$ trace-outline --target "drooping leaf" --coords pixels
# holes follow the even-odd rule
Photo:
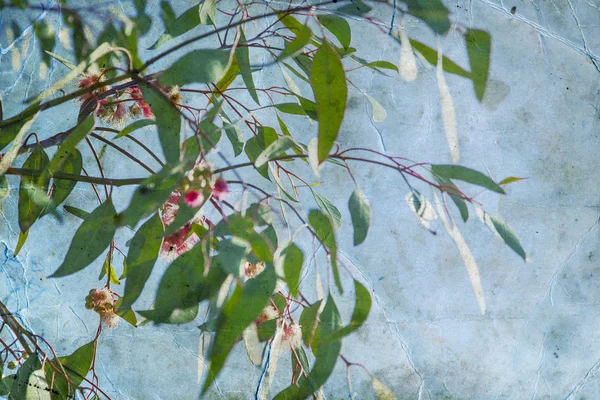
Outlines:
[[[63,143],[59,147],[48,166],[48,172],[51,174],[59,169],[64,162],[68,159],[69,155],[73,152],[77,145],[92,129],[94,125],[94,117],[90,116],[76,126]]]
[[[58,55],[44,49],[44,53],[48,55],[50,57],[55,59],[61,63],[66,67],[71,70],[75,69],[76,67],[77,66],[64,58]]]
[[[110,244],[112,240],[119,223],[111,196],[106,201],[96,208],[84,222],[80,225],[73,238],[66,256],[63,262],[55,272],[50,276],[55,278],[69,275],[77,272],[85,268],[99,256]]]
[[[224,124],[227,124],[225,128],[224,128],[227,136],[232,146],[234,153],[236,157],[243,151],[244,143],[244,139],[242,134],[240,130],[237,126],[232,124],[228,116],[221,110],[221,117]]]
[[[498,218],[494,216],[487,214],[491,221],[496,231],[508,246],[516,253],[520,256],[526,261],[526,254],[520,243],[518,238],[514,232],[505,222]]]
[[[312,119],[317,120],[317,115],[310,105],[310,103],[305,103],[310,106],[307,108],[306,108],[301,104],[289,102],[287,103],[283,103],[275,104],[275,108],[280,111],[288,114],[299,115],[307,115]]]
[[[35,199],[40,194],[45,195],[48,189],[49,181],[49,177],[39,176],[31,176],[23,175],[19,188],[18,213],[18,219],[21,232],[27,232],[40,215],[45,206]],[[24,163],[22,168],[32,170],[43,170],[48,166],[49,160],[47,155],[39,143]]]
[[[358,187],[350,197],[348,205],[354,229],[354,245],[356,246],[362,243],[365,239],[371,223],[371,207],[366,197]]]
[[[275,398],[276,400],[293,399],[303,399],[309,397],[319,389],[327,380],[333,371],[341,349],[341,341],[337,340],[330,343],[317,346],[313,342],[313,352],[315,355],[315,361],[311,370],[307,377],[302,377],[297,383],[290,386],[278,394]],[[320,322],[317,329],[316,337],[326,337],[339,328],[341,319],[333,298],[330,295],[320,317]]]
[[[18,240],[17,245],[14,251],[14,257],[16,257],[19,253],[27,239],[29,231],[23,232],[19,231],[19,236]]]
[[[163,23],[166,27],[171,25],[176,19],[177,18],[175,12],[170,4],[168,0],[162,0],[160,4],[161,10],[161,15],[162,21]]]
[[[224,50],[195,50],[181,57],[169,68],[160,76],[158,80],[160,84],[170,86],[177,85],[182,86],[191,83],[208,83],[215,82],[225,75],[229,64],[230,56],[229,52]]]
[[[249,48],[245,43],[246,39],[245,34],[243,29],[240,29],[240,42],[245,45],[238,45],[235,50],[236,59],[245,85],[250,95],[254,100],[258,104],[260,104],[255,86],[252,75],[252,72],[250,67]]]
[[[145,100],[150,106],[154,115],[156,116],[156,123],[160,142],[167,163],[175,163],[179,161],[180,147],[181,115],[173,103],[162,93],[152,86],[144,82],[140,82],[139,85]]]
[[[49,24],[43,18],[34,24],[34,28],[37,39],[38,38],[40,45],[40,49],[42,53],[42,60],[49,68],[51,59],[49,55],[44,51],[52,51],[55,45],[56,41],[56,37],[55,33]]]
[[[215,0],[205,0],[200,6],[200,10],[199,14],[200,18],[200,23],[207,25],[216,23],[216,4]]]
[[[43,210],[42,215],[48,214],[57,208],[69,195],[77,184],[76,180],[60,179],[54,178],[53,188],[49,205]],[[60,167],[58,167],[57,171],[75,175],[80,175],[83,164],[82,154],[77,149],[73,149],[71,153],[65,159]]]
[[[344,48],[348,48],[351,43],[351,31],[350,26],[346,19],[334,15],[325,14],[316,16],[321,24],[332,33],[333,33],[340,43]]]
[[[0,202],[7,198],[10,193],[10,188],[6,175],[1,175],[0,178]]]
[[[135,121],[120,131],[115,138],[119,138],[127,135],[137,130],[145,127],[148,126],[156,124],[156,121],[151,119],[143,119]]]
[[[328,250],[330,255],[334,279],[340,293],[343,293],[343,289],[339,275],[337,264],[337,245],[333,227],[330,218],[318,210],[311,210],[309,214],[309,222],[319,239]]]
[[[302,252],[295,243],[291,242],[281,251],[282,263],[286,282],[290,291],[295,298],[298,294],[298,289],[300,281],[300,276],[304,260],[304,257]]]
[[[441,35],[445,34],[450,27],[450,21],[448,17],[449,13],[448,9],[444,6],[441,0],[402,0],[407,4],[409,12],[416,17],[424,21],[432,29],[437,33]]]
[[[108,275],[110,283],[113,284],[120,285],[120,281],[115,271],[110,255],[107,255],[107,256],[99,274],[98,280],[102,280],[104,277]]]
[[[38,113],[19,122],[0,129],[0,150],[4,149],[8,144],[12,142],[12,144],[0,160],[0,175],[3,175],[11,166],[18,155],[24,138],[31,127],[39,112]]]
[[[269,161],[285,153],[285,151],[297,145],[294,140],[289,137],[285,136],[281,137],[267,147],[256,159],[254,163],[257,169],[264,165]]]
[[[309,27],[305,25],[301,25],[300,29],[291,29],[296,35],[295,39],[291,41],[286,42],[284,49],[277,59],[279,61],[280,61],[288,57],[293,57],[302,51],[305,46],[309,43],[312,36],[312,32]]]
[[[87,212],[76,207],[65,205],[63,208],[68,212],[73,215],[83,220],[84,220],[90,217],[90,213]]]
[[[161,235],[163,230],[162,222],[158,213],[156,213],[143,224],[132,238],[126,260],[127,266],[127,277],[125,284],[123,299],[121,306],[124,309],[128,309],[134,303],[141,293],[158,257],[162,241]]]
[[[432,165],[431,170],[438,175],[450,179],[455,179],[463,181],[486,188],[493,191],[501,194],[505,194],[504,190],[490,178],[482,173],[469,168],[457,165],[441,165]]]
[[[366,4],[359,0],[355,0],[348,4],[347,4],[337,9],[338,12],[344,14],[351,16],[361,16],[367,13],[373,9]]]
[[[51,389],[52,399],[55,400],[70,398],[74,395],[76,390],[82,382],[90,369],[94,355],[95,347],[95,343],[93,341],[84,345],[68,356],[60,357],[52,361],[62,370],[61,373],[57,372],[48,364],[44,366],[47,383],[53,382]],[[69,380],[65,379],[63,372],[67,375]]]
[[[254,163],[257,159],[270,144],[274,142],[279,138],[275,130],[270,127],[261,127],[259,130],[257,135],[247,141],[245,147],[245,151],[250,161]],[[267,165],[263,165],[256,170],[267,179],[269,179],[268,169]]]
[[[361,327],[368,317],[371,308],[372,300],[369,291],[361,284],[355,280],[355,295],[356,297],[354,310],[349,324],[342,328],[331,333],[329,336],[325,337],[321,336],[319,340],[319,345],[332,342],[338,340],[340,340]]]
[[[37,393],[37,389],[30,385],[30,381],[35,371],[39,370],[42,366],[39,358],[37,354],[32,354],[21,366],[16,374],[11,386],[10,393],[8,397],[9,400],[26,400],[33,397],[33,392]]]
[[[313,62],[311,78],[311,83],[313,90],[316,104],[317,116],[319,122],[318,135],[318,146],[319,162],[321,163],[327,158],[332,147],[337,138],[344,114],[345,110],[347,95],[347,88],[345,75],[342,63],[338,56],[328,42],[324,41],[322,45],[315,55]]]
[[[468,29],[465,35],[465,37],[471,70],[471,75],[475,91],[478,99],[482,102],[488,78],[490,58],[491,40],[489,33],[485,31],[473,29]]]
[[[498,185],[504,185],[508,184],[522,180],[527,179],[525,178],[517,177],[513,176],[509,176],[498,182]]]
[[[371,384],[376,396],[377,400],[398,400],[397,396],[391,391],[391,389],[377,378],[373,377],[371,381]]]
[[[303,309],[300,317],[299,322],[302,328],[302,335],[303,343],[310,348],[317,324],[317,318],[319,310],[320,309],[322,300],[319,300],[310,306]]]
[[[217,322],[217,328],[213,344],[209,352],[209,368],[208,375],[202,390],[202,395],[206,392],[219,374],[236,340],[241,336],[243,332],[260,314],[270,299],[276,284],[276,275],[273,266],[268,264],[265,270],[254,278],[247,281],[244,287],[237,286],[233,293],[224,306]]]
[[[317,204],[323,213],[329,217],[333,224],[335,231],[339,230],[342,225],[341,213],[333,203],[321,195],[311,188],[311,190]]]
[[[423,57],[427,61],[434,66],[438,65],[437,64],[437,51],[416,40],[410,39],[410,42],[414,50],[418,51]],[[443,56],[442,62],[444,71],[460,76],[471,79],[471,73],[465,70],[447,57]]]
[[[372,110],[372,118],[375,123],[381,122],[387,118],[387,112],[383,106],[373,98],[367,94],[363,93],[367,99],[371,104]]]
[[[463,199],[460,192],[453,182],[449,179],[439,175],[433,172],[433,176],[439,184],[443,186],[443,190],[448,193],[458,209],[464,222],[468,220],[469,215],[468,208],[465,201]]]
[[[154,50],[170,40],[179,36],[187,32],[200,24],[200,12],[202,5],[202,3],[191,7],[169,24],[165,23],[166,29],[164,33],[159,38],[149,49]]]

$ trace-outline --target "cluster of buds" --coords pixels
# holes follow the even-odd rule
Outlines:
[[[219,201],[224,200],[229,192],[227,182],[221,178],[215,179],[212,172],[212,167],[209,163],[202,161],[186,175],[181,184],[181,190],[184,194],[184,201],[189,207],[196,208],[202,205],[208,197],[212,197]]]
[[[113,293],[106,287],[98,289],[92,289],[86,297],[85,299],[86,303],[85,305],[87,309],[93,310],[99,314],[103,324],[111,328],[118,326],[119,317],[115,312],[115,299]]]
[[[164,237],[161,247],[160,254],[165,260],[170,261],[174,260],[176,257],[190,250],[199,240],[198,236],[194,233],[190,234],[191,222],[189,222],[173,233]],[[161,221],[165,227],[169,226],[174,221],[178,211],[181,195],[178,191],[174,191],[167,202],[161,207]]]

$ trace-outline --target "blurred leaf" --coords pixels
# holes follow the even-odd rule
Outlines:
[[[156,124],[156,121],[152,119],[143,119],[141,120],[137,120],[130,124],[119,132],[115,138],[119,138],[127,135],[137,130],[145,127],[148,126]]]
[[[10,188],[6,175],[1,175],[0,178],[0,202],[7,198],[10,193]]]
[[[36,114],[23,120],[18,123],[13,124],[0,130],[0,150],[4,149],[8,144],[12,142],[12,144],[0,160],[0,175],[4,175],[13,162],[17,157],[21,148],[22,143],[25,136],[31,127],[39,112],[36,113]]]
[[[327,344],[319,345],[316,349],[313,343],[313,352],[315,355],[315,361],[312,369],[307,377],[302,377],[297,383],[290,386],[278,394],[275,398],[276,400],[293,399],[303,399],[309,397],[321,387],[327,380],[333,371],[341,349],[341,341],[337,340]],[[339,328],[341,319],[333,298],[330,295],[320,317],[320,322],[317,329],[317,336],[326,337]]]
[[[121,309],[121,306],[123,299],[121,296],[115,305],[115,313],[124,320],[131,325],[135,327],[137,327],[137,318],[134,311],[131,309]]]
[[[349,47],[351,43],[351,31],[349,23],[344,18],[333,15],[325,14],[316,16],[321,24],[332,33],[333,33],[340,43],[345,49]]]
[[[9,400],[27,400],[34,397],[32,392],[38,392],[35,388],[29,384],[30,380],[34,374],[34,372],[40,369],[42,365],[38,356],[37,353],[31,355],[23,364],[16,373],[15,378],[11,386],[10,393],[8,397]]]
[[[355,295],[356,297],[354,310],[349,325],[333,332],[328,337],[321,336],[319,340],[319,345],[321,345],[335,341],[340,340],[361,327],[366,320],[369,314],[371,308],[372,302],[371,296],[368,290],[361,284],[355,280]]]
[[[354,229],[354,245],[356,246],[362,243],[365,239],[371,223],[371,208],[367,199],[360,189],[357,188],[350,197],[348,205]]]
[[[408,7],[409,13],[422,20],[428,25],[437,33],[441,35],[445,34],[450,27],[450,21],[448,17],[449,13],[448,9],[444,6],[441,0],[402,0]]]
[[[39,41],[40,45],[40,49],[42,52],[42,60],[49,68],[50,64],[51,58],[45,51],[52,51],[55,45],[56,37],[51,26],[43,19],[41,19],[34,24],[35,33]]]
[[[512,176],[510,176],[505,178],[498,183],[498,185],[504,185],[508,184],[522,180],[527,179],[525,178],[518,177]]]
[[[459,211],[464,222],[468,220],[469,213],[468,208],[465,201],[461,198],[461,193],[455,185],[451,180],[447,178],[434,173],[432,173],[433,176],[439,184],[443,186],[443,190],[450,195],[452,200],[455,204]]]
[[[200,6],[199,15],[201,24],[211,24],[216,25],[216,4],[215,0],[204,0]]]
[[[498,218],[494,216],[487,214],[491,221],[496,231],[508,246],[516,253],[523,258],[524,261],[527,261],[526,254],[520,243],[518,238],[514,232],[505,222]]]
[[[76,68],[76,65],[72,63],[64,58],[58,55],[46,50],[43,51],[50,57],[55,59],[61,63],[69,69],[72,70]]]
[[[163,23],[165,27],[170,26],[176,19],[177,18],[175,12],[168,1],[166,0],[162,0],[160,4],[161,8],[161,16]]]
[[[280,156],[284,155],[285,151],[297,145],[294,140],[289,137],[285,136],[279,138],[268,146],[256,159],[254,163],[257,169],[264,165],[269,161]]]
[[[170,86],[177,85],[182,86],[191,83],[208,83],[215,82],[225,75],[229,65],[230,55],[228,51],[222,50],[195,50],[179,58],[172,66],[162,73],[158,79],[160,84]]]
[[[378,400],[397,400],[397,398],[393,392],[382,382],[373,376],[371,384]]]
[[[302,328],[302,337],[303,341],[306,346],[310,347],[313,339],[317,321],[318,312],[320,308],[322,300],[319,300],[312,305],[304,308],[302,312],[300,317],[299,322]]]
[[[296,371],[293,376],[293,382],[297,381],[300,377],[302,372],[309,372],[310,368],[307,356],[304,348],[300,347],[295,350],[295,354],[292,354],[291,360],[292,362],[292,371]],[[298,360],[295,359],[297,354]],[[300,366],[297,365],[298,362]]]
[[[61,179],[53,178],[53,189],[50,198],[50,202],[46,208],[42,211],[42,216],[52,212],[67,198],[77,184],[76,180]],[[71,153],[67,155],[61,166],[57,170],[60,172],[76,175],[80,175],[83,164],[82,154],[75,148]]]
[[[367,67],[374,68],[386,69],[391,70],[398,72],[398,67],[394,64],[390,62],[386,61],[374,61],[372,62],[368,62],[364,64],[363,65]]]
[[[149,49],[154,50],[170,40],[179,36],[187,32],[200,24],[200,11],[202,7],[202,3],[197,4],[188,9],[181,15],[169,24],[165,23],[166,29],[164,33],[159,38]]]
[[[226,302],[218,319],[214,341],[209,353],[209,371],[202,390],[203,395],[219,374],[226,360],[236,341],[247,327],[259,316],[271,297],[276,285],[276,275],[272,265],[268,264],[265,270],[254,278],[247,281],[243,287],[237,286],[230,298]]]
[[[481,30],[468,29],[465,35],[465,37],[471,70],[471,75],[475,91],[478,99],[482,102],[488,77],[490,59],[491,39],[489,33]]]
[[[112,240],[119,222],[117,218],[111,196],[90,214],[89,218],[85,219],[76,232],[73,238],[66,256],[63,262],[55,272],[50,277],[56,278],[66,276],[82,270],[97,258],[110,244]]]
[[[281,251],[282,263],[286,282],[292,295],[297,298],[298,294],[298,289],[300,282],[300,276],[304,260],[304,257],[302,252],[295,243],[291,242]]]
[[[258,133],[258,134],[247,141],[245,147],[246,154],[251,162],[255,163],[257,159],[270,144],[276,141],[279,137],[274,129],[270,127],[260,127]],[[263,165],[260,167],[256,168],[259,173],[267,179],[269,179],[268,169],[267,165]]]
[[[334,279],[340,293],[343,293],[343,290],[337,266],[337,245],[332,224],[330,218],[318,210],[311,210],[309,214],[309,223],[313,228],[317,236],[324,246],[328,248],[330,255]]]
[[[71,206],[65,205],[63,207],[66,211],[79,218],[83,220],[87,219],[90,217],[90,213],[87,212],[78,208]]]
[[[70,382],[60,373],[51,368],[49,364],[45,364],[44,368],[47,381],[49,385],[53,381],[52,390],[52,399],[55,400],[70,398],[74,395],[76,390],[82,382],[84,378],[90,370],[95,351],[95,342],[93,341],[84,345],[68,356],[58,358],[52,361],[56,364],[60,363]]]
[[[212,265],[207,276],[204,276],[204,253],[201,245],[196,245],[189,251],[178,256],[168,268],[162,277],[156,295],[156,299],[152,310],[138,312],[143,316],[157,323],[165,323],[177,309],[186,310],[202,301],[213,297],[218,291],[227,274],[217,265]]]
[[[17,245],[14,251],[14,257],[16,257],[18,255],[24,244],[25,243],[28,236],[28,231],[23,232],[19,231],[19,236],[18,240]]]
[[[126,260],[127,266],[127,275],[121,307],[127,310],[135,302],[141,293],[153,269],[155,263],[158,257],[162,241],[161,235],[163,230],[162,222],[158,213],[156,213],[143,224],[137,231],[131,241]]]
[[[296,36],[293,41],[286,41],[284,49],[280,55],[278,56],[277,61],[280,61],[288,57],[293,57],[302,51],[305,46],[309,43],[312,36],[312,32],[308,26],[302,25],[299,29],[295,28],[289,30],[296,34]]]
[[[232,125],[231,121],[223,111],[221,111],[221,117],[223,120],[224,124],[230,125],[227,127],[225,127],[225,131],[228,138],[232,146],[234,153],[236,157],[243,151],[244,143],[244,139],[242,134],[240,130],[236,125]]]
[[[312,119],[317,120],[316,107],[310,100],[306,100],[304,105],[295,103],[283,103],[275,104],[274,107],[278,110],[285,113],[289,114],[298,115],[307,115]],[[306,105],[307,107],[303,106]]]
[[[431,64],[435,66],[437,65],[437,50],[435,50],[418,41],[410,39],[410,42],[414,50],[418,51],[423,57],[427,61]],[[443,56],[442,62],[444,71],[460,76],[471,79],[471,73],[465,70],[459,66],[447,57]],[[400,38],[395,38],[398,40]]]
[[[342,225],[341,213],[333,203],[321,195],[311,188],[312,193],[315,199],[317,204],[324,214],[328,216],[333,223],[333,227],[334,227],[336,231],[340,229]]]
[[[36,201],[36,195],[35,191],[38,190],[46,194],[49,186],[49,178],[43,176],[32,176],[22,175],[19,189],[18,210],[18,220],[21,232],[26,232],[39,217],[44,207]],[[48,157],[42,147],[38,144],[30,155],[23,164],[23,169],[34,170],[44,170],[47,166],[49,162]]]
[[[319,162],[321,163],[327,158],[332,147],[338,135],[344,114],[345,110],[347,94],[347,88],[345,75],[342,63],[333,49],[328,42],[324,42],[314,57],[311,78],[311,83],[314,93],[319,124],[318,141],[318,148]]]
[[[373,9],[366,4],[359,0],[352,0],[350,4],[345,5],[337,9],[337,12],[351,16],[361,16],[367,13]]]
[[[377,123],[381,122],[387,118],[387,113],[384,107],[372,97],[365,93],[363,93],[367,99],[371,104],[372,108],[372,116],[373,122]]]
[[[75,127],[64,142],[62,142],[48,166],[48,170],[50,174],[58,170],[67,160],[69,156],[74,150],[77,145],[94,127],[94,116],[90,116]]]
[[[452,179],[456,179],[480,186],[501,194],[505,194],[504,190],[490,178],[482,173],[469,168],[457,165],[443,165],[432,165],[431,169],[436,174],[445,178]]]
[[[159,138],[167,164],[179,162],[180,148],[181,115],[179,111],[171,101],[161,92],[152,86],[144,82],[138,82],[145,100],[151,107],[153,113],[156,117],[156,122]]]
[[[246,38],[243,29],[240,29],[240,43],[245,44],[242,46],[238,45],[235,50],[235,53],[237,61],[244,83],[246,86],[250,95],[259,106],[260,104],[255,86],[252,75],[252,72],[250,67],[249,48],[246,44],[245,46]]]

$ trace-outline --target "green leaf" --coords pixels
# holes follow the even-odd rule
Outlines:
[[[48,170],[50,174],[58,170],[67,160],[69,156],[74,150],[77,145],[94,127],[94,117],[90,116],[76,126],[63,143],[59,147],[48,166]]]
[[[131,309],[121,309],[121,306],[123,299],[121,296],[115,305],[116,314],[132,326],[137,327],[137,318],[134,311]]]
[[[282,263],[286,282],[294,298],[298,295],[298,289],[300,282],[300,276],[304,260],[304,257],[302,252],[295,243],[291,242],[281,251]]]
[[[98,257],[110,244],[112,240],[119,222],[116,213],[111,196],[106,201],[96,208],[77,230],[64,260],[60,266],[50,277],[56,278],[66,276],[80,271],[86,267]]]
[[[114,284],[120,285],[120,282],[116,274],[110,255],[107,255],[107,256],[99,274],[98,280],[102,280],[108,273],[110,282]]]
[[[481,30],[468,29],[465,35],[465,37],[471,70],[472,79],[477,98],[482,102],[488,77],[490,60],[491,39],[489,33]]]
[[[246,86],[250,95],[259,106],[260,104],[255,86],[252,75],[252,72],[250,67],[249,48],[245,43],[246,39],[243,29],[240,29],[240,43],[245,44],[242,46],[238,45],[235,50],[235,54],[237,61],[244,83]]]
[[[126,260],[127,268],[127,277],[125,284],[123,299],[121,306],[124,309],[128,309],[137,299],[141,293],[158,257],[162,241],[162,236],[163,228],[160,216],[157,212],[141,226],[132,238]]]
[[[37,392],[37,390],[33,387],[29,383],[35,371],[39,370],[42,366],[37,354],[32,354],[19,369],[12,384],[9,396],[8,397],[9,400],[26,400],[33,397],[31,392]]]
[[[77,184],[77,181],[65,179],[60,179],[54,178],[52,194],[51,193],[50,202],[46,208],[42,211],[42,216],[52,212],[67,198]],[[83,164],[82,154],[76,149],[73,150],[66,158],[58,169],[59,172],[77,175],[80,175]]]
[[[317,320],[318,312],[320,308],[322,300],[319,300],[312,305],[303,309],[300,317],[299,322],[302,328],[302,337],[303,341],[306,346],[310,347],[312,342],[317,324]]]
[[[83,220],[87,219],[90,217],[90,213],[87,212],[78,208],[71,206],[65,205],[63,208],[68,212],[73,215]]]
[[[410,39],[410,42],[414,50],[418,51],[423,57],[427,61],[431,64],[435,66],[437,65],[437,51],[416,40]],[[447,57],[443,56],[443,70],[450,73],[467,78],[471,79],[471,73],[465,70]],[[399,37],[395,39],[399,41]]]
[[[34,27],[35,33],[39,41],[40,45],[40,49],[42,53],[42,60],[49,68],[51,59],[49,55],[44,51],[49,50],[53,50],[56,42],[56,35],[52,30],[49,24],[43,19],[36,21]]]
[[[204,253],[201,245],[196,245],[189,251],[178,256],[165,272],[160,282],[157,292],[153,310],[138,312],[143,316],[157,323],[165,323],[171,318],[176,310],[186,310],[204,300],[215,296],[227,275],[219,266],[212,265],[207,276],[204,276]]]
[[[317,204],[324,214],[328,216],[332,222],[334,227],[336,231],[340,229],[342,225],[342,220],[341,213],[333,203],[321,195],[311,188],[312,192]]]
[[[407,4],[409,13],[422,20],[428,25],[437,33],[441,35],[445,34],[450,27],[450,22],[448,17],[449,13],[448,9],[443,4],[440,0],[402,0]]]
[[[319,125],[318,134],[318,148],[319,162],[321,163],[327,158],[332,147],[338,135],[344,114],[345,110],[347,95],[347,88],[344,70],[341,61],[329,43],[325,41],[314,57],[311,78],[311,84],[313,89],[316,105]]]
[[[293,378],[292,376],[294,382],[299,379],[303,371],[310,371],[308,359],[306,354],[304,348],[300,347],[295,350],[295,354],[292,354],[291,360],[292,364],[292,370],[294,373]],[[297,355],[297,360],[296,358]]]
[[[269,161],[273,159],[283,155],[285,151],[297,145],[294,140],[289,137],[285,136],[281,137],[267,147],[256,159],[254,163],[256,168],[259,168],[264,165]]]
[[[7,198],[10,193],[10,188],[6,175],[1,175],[0,178],[0,202]]]
[[[175,163],[179,161],[180,149],[181,116],[179,111],[171,101],[161,92],[154,87],[141,81],[139,85],[145,100],[150,106],[154,115],[156,116],[156,122],[159,138],[167,163]]]
[[[462,198],[459,190],[451,180],[447,178],[434,173],[432,173],[433,176],[440,185],[444,186],[443,190],[450,195],[452,200],[455,204],[459,211],[464,222],[468,220],[469,213],[466,203]],[[416,195],[412,198],[415,199]],[[419,210],[420,207],[415,209]]]
[[[200,24],[200,11],[203,3],[199,3],[201,4],[195,5],[188,9],[181,15],[169,24],[165,23],[166,29],[164,33],[159,38],[149,49],[154,50],[170,40],[179,36],[187,32]]]
[[[156,124],[156,121],[151,119],[141,119],[143,120],[138,120],[132,123],[120,131],[115,138],[119,138],[127,135],[135,131],[136,130],[143,128],[147,126]]]
[[[337,245],[333,228],[330,218],[318,210],[311,210],[309,214],[309,223],[313,228],[318,238],[329,251],[331,260],[334,279],[340,293],[343,293],[343,289],[339,275],[339,272],[337,266]]]
[[[36,191],[47,193],[49,182],[49,177],[39,176],[41,177],[22,175],[19,189],[18,212],[18,219],[21,232],[27,232],[40,215],[44,207],[36,199]],[[23,165],[23,169],[40,170],[44,170],[47,166],[49,162],[48,157],[42,147],[38,143]]]
[[[260,127],[258,133],[258,134],[247,141],[245,147],[245,151],[250,161],[254,163],[257,159],[270,144],[276,141],[279,137],[274,129],[270,127]],[[269,179],[268,169],[267,165],[263,165],[260,167],[256,168],[259,173],[267,179]]]
[[[360,189],[357,188],[350,197],[348,205],[354,229],[354,245],[356,246],[362,243],[365,239],[371,223],[371,208],[367,199]]]
[[[220,372],[226,360],[236,341],[247,327],[259,316],[271,297],[276,285],[276,275],[272,265],[268,263],[266,269],[256,277],[247,281],[244,287],[237,286],[230,298],[225,304],[219,316],[214,340],[209,353],[209,368],[208,375],[202,390],[203,395],[212,384]]]
[[[60,373],[51,368],[49,364],[44,366],[47,383],[53,382],[52,391],[52,399],[55,400],[70,398],[74,395],[76,390],[82,382],[84,378],[90,370],[95,351],[95,342],[93,341],[84,345],[68,356],[58,358],[53,360],[54,364],[58,365],[59,363],[63,370],[69,378],[70,382]]]
[[[208,83],[215,82],[225,75],[229,65],[230,55],[228,51],[222,50],[195,50],[181,57],[169,68],[160,76],[158,80],[160,84],[170,86],[177,85],[182,86],[191,83]]]
[[[367,13],[373,9],[366,4],[359,0],[355,0],[348,4],[341,7],[337,9],[338,12],[344,14],[351,16],[361,16]]]
[[[527,260],[525,252],[520,243],[518,238],[514,232],[505,222],[498,218],[494,216],[487,214],[497,232],[507,245],[525,261]]]
[[[340,43],[345,49],[349,47],[351,43],[351,31],[349,23],[343,18],[337,16],[326,14],[328,15],[318,15],[317,17],[321,24],[332,33],[336,36]]]
[[[21,148],[22,142],[37,116],[39,113],[38,111],[36,114],[19,122],[0,129],[0,150],[4,149],[8,144],[12,142],[12,144],[0,160],[0,175],[2,175],[6,172],[18,155]]]
[[[482,173],[469,168],[457,165],[432,165],[431,169],[436,174],[445,178],[452,179],[456,179],[480,186],[501,194],[505,194],[504,190],[490,178]]]
[[[161,7],[161,17],[164,25],[167,26],[171,25],[176,19],[176,15],[175,12],[168,1],[166,0],[162,0],[160,5]]]
[[[278,110],[285,113],[289,114],[298,115],[307,115],[312,119],[317,120],[317,115],[314,109],[316,109],[316,105],[313,110],[309,102],[304,104],[308,106],[306,109],[302,104],[288,102],[290,103],[283,103],[275,104],[274,107]]]
[[[200,23],[205,25],[212,24],[214,25],[216,22],[216,4],[215,0],[206,0],[201,4],[199,13],[200,19]]]
[[[498,183],[498,185],[504,185],[508,184],[522,180],[527,179],[525,178],[518,177],[512,176],[510,176],[505,178]]]
[[[240,130],[237,126],[232,124],[228,116],[221,110],[221,117],[224,124],[227,124],[225,128],[224,128],[227,136],[232,146],[234,153],[236,157],[243,151],[244,143],[244,139],[242,134]]]
[[[319,340],[319,345],[321,345],[335,341],[340,340],[361,327],[366,320],[369,314],[371,308],[372,302],[371,296],[368,290],[361,284],[355,280],[355,295],[356,297],[354,310],[349,325],[333,332],[329,336],[325,337],[321,336]]]
[[[312,32],[308,26],[303,25],[298,29],[289,29],[297,35],[294,40],[286,42],[284,49],[277,59],[278,62],[288,57],[293,57],[300,53],[307,44],[309,43],[312,36]]]
[[[28,236],[28,231],[23,232],[19,231],[19,236],[18,240],[17,245],[14,251],[14,257],[16,257],[19,253],[23,246]]]
[[[68,68],[68,69],[72,70],[76,68],[76,65],[72,63],[64,58],[58,55],[46,50],[44,50],[44,54],[45,53],[52,58],[56,59],[58,61]]]
[[[327,344],[319,345],[315,350],[315,344],[313,344],[313,352],[315,355],[315,361],[312,369],[307,377],[302,377],[297,383],[290,386],[278,394],[275,398],[276,400],[293,399],[303,399],[309,397],[321,387],[327,380],[333,371],[341,349],[341,341],[337,340]],[[326,337],[339,328],[341,320],[338,310],[333,299],[330,295],[321,315],[319,325],[317,329],[317,336]]]

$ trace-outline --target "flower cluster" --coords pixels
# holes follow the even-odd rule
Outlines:
[[[302,347],[302,333],[301,326],[295,323],[296,322],[292,322],[283,327],[283,333],[282,342],[288,344],[291,349],[296,349]]]
[[[168,261],[172,261],[178,256],[190,250],[199,240],[198,236],[194,233],[190,233],[191,226],[192,222],[188,222],[184,226],[173,233],[163,238],[163,240],[160,251],[161,256]],[[167,202],[166,202],[161,209],[161,219],[165,227],[169,226],[174,221],[178,211],[181,195],[178,191],[174,191]]]
[[[86,297],[86,308],[93,310],[99,314],[101,319],[102,323],[110,328],[116,327],[119,321],[119,317],[115,312],[115,299],[112,292],[106,287],[98,289],[92,289]]]

